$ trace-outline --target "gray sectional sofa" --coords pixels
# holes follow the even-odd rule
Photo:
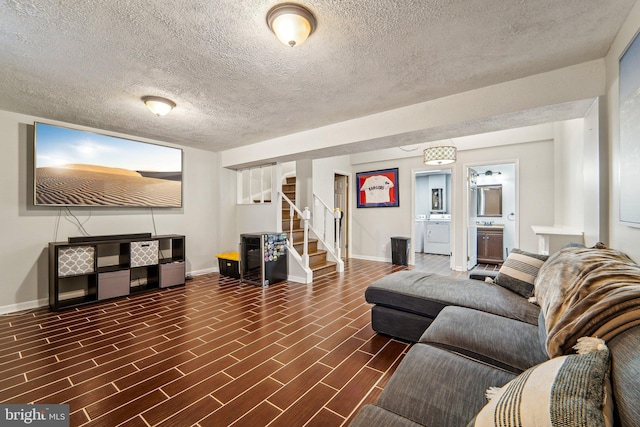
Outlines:
[[[458,279],[410,271],[394,273],[371,285],[366,292],[366,300],[372,304],[372,326],[377,332],[415,342],[385,387],[376,403],[363,406],[350,426],[419,426],[441,427],[473,425],[475,417],[488,402],[485,392],[492,387],[500,388],[498,405],[522,378],[534,378],[548,366],[562,362],[567,373],[569,364],[584,357],[565,350],[577,334],[592,336],[594,331],[606,336],[605,345],[589,351],[606,351],[606,370],[611,370],[606,379],[611,391],[603,383],[594,387],[589,381],[597,376],[590,366],[572,371],[569,401],[579,394],[587,399],[589,423],[572,421],[575,409],[568,409],[555,402],[547,404],[556,412],[548,417],[560,417],[564,420],[548,425],[605,425],[601,421],[611,416],[613,425],[627,427],[640,426],[640,267],[628,258],[620,257],[616,251],[586,248],[565,248],[545,262],[535,280],[537,305],[529,301],[527,297],[495,284],[473,279]],[[519,408],[509,410],[517,412],[518,420],[495,425],[546,425],[526,418],[533,418]],[[551,400],[564,385],[551,383]],[[616,300],[615,310],[607,301],[625,294],[624,300]],[[603,401],[590,401],[596,395]],[[576,382],[575,375],[586,377]],[[536,396],[529,400],[544,401]],[[478,421],[475,425],[491,425]],[[597,281],[606,278],[606,285]]]

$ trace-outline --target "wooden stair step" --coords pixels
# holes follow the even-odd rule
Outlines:
[[[323,264],[318,266],[313,267],[312,269],[313,273],[313,277],[314,279],[331,273],[335,273],[336,271],[336,267],[337,263],[335,262],[327,261]]]
[[[317,246],[318,240],[316,239],[309,239],[308,244],[308,253],[314,253],[318,251]],[[293,245],[294,247],[299,254],[302,255],[303,251],[303,241],[295,242],[294,240]]]
[[[292,220],[288,218],[283,218],[282,223],[283,231],[288,232],[290,228],[290,222],[293,221],[293,226],[294,230],[297,230],[302,229],[301,226],[301,218],[295,218]]]
[[[304,238],[304,230],[302,229],[293,229],[293,242],[295,243],[302,242]],[[288,231],[289,230],[285,231],[288,232]]]
[[[309,265],[311,268],[324,265],[327,262],[326,257],[327,251],[325,250],[319,250],[313,253],[309,253]]]
[[[295,184],[296,182],[296,178],[295,176],[291,176],[286,178],[286,184]]]

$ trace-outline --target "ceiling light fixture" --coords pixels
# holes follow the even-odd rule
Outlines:
[[[169,113],[172,109],[176,107],[175,102],[165,98],[154,96],[145,96],[141,98],[142,100],[152,113],[158,116],[163,116]]]
[[[292,3],[282,3],[271,8],[267,14],[267,24],[277,37],[282,43],[291,47],[301,45],[315,29],[317,24],[315,18],[311,12],[303,6]]]
[[[456,146],[436,146],[424,149],[424,163],[428,165],[435,165],[435,166],[454,163],[456,160]]]

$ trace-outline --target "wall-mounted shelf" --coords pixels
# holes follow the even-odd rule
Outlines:
[[[138,234],[129,236],[125,235],[88,237],[86,241],[76,238],[71,242],[49,242],[49,304],[52,311],[89,304],[104,300],[177,285],[184,285],[185,271],[185,237],[180,235],[147,236]]]

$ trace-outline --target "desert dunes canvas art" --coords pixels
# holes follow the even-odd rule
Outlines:
[[[34,205],[62,206],[109,206],[132,207],[182,207],[182,150],[173,148],[40,123],[35,123],[35,183]]]

